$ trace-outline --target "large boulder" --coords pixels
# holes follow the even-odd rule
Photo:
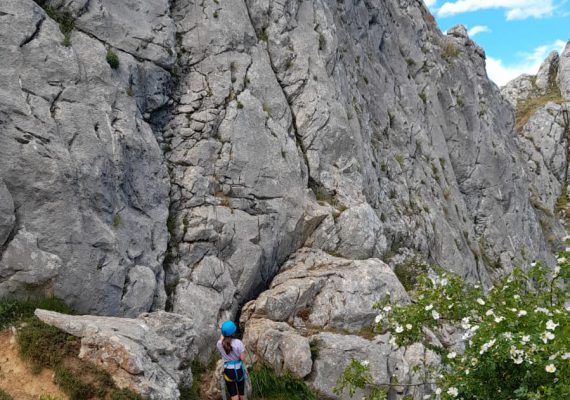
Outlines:
[[[136,319],[88,316],[72,316],[39,309],[34,314],[42,321],[81,339],[80,358],[91,362],[109,372],[119,388],[129,388],[153,400],[168,400],[179,399],[179,385],[189,386],[193,383],[190,365],[196,354],[194,325],[191,320],[183,316],[162,311],[143,314]]]

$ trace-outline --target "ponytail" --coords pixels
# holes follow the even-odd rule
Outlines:
[[[222,343],[224,349],[226,353],[226,354],[230,354],[232,350],[232,336],[224,336]]]

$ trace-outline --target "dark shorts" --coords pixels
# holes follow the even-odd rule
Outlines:
[[[224,378],[226,385],[227,391],[231,397],[240,395],[244,396],[245,379],[244,372],[242,368],[237,369],[224,369]]]

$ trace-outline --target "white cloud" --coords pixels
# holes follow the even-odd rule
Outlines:
[[[433,7],[437,2],[437,0],[424,0],[425,5],[428,7]]]
[[[438,11],[438,16],[443,17],[450,16],[462,13],[482,10],[487,9],[506,9],[506,20],[512,20],[525,19],[530,17],[539,18],[552,15],[555,8],[552,0],[457,0],[453,2],[449,1],[443,4]]]
[[[506,65],[502,60],[489,57],[487,57],[486,66],[489,77],[499,86],[503,86],[512,80],[523,74],[536,74],[541,64],[551,51],[555,50],[561,53],[566,44],[563,40],[558,40],[553,43],[535,48],[532,53],[527,53],[521,54],[521,58],[518,63]]]
[[[488,26],[484,26],[478,25],[469,29],[468,34],[471,38],[480,33],[487,32],[491,32],[491,30]]]

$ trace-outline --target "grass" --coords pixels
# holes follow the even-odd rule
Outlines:
[[[449,63],[455,59],[456,58],[457,58],[460,53],[460,50],[454,45],[450,43],[449,43],[443,48],[442,57],[445,61]]]
[[[75,371],[64,367],[58,367],[55,371],[55,383],[69,396],[70,400],[79,400],[88,399],[94,397],[97,393],[95,386],[82,380]]]
[[[536,111],[544,106],[549,102],[553,102],[559,104],[563,102],[564,100],[561,95],[560,88],[555,84],[546,94],[532,98],[517,105],[516,114],[516,130],[520,133],[531,117]]]
[[[302,379],[295,378],[287,374],[279,377],[270,367],[260,364],[256,364],[250,374],[252,385],[252,400],[317,400],[316,396],[305,383]]]
[[[112,69],[116,69],[119,67],[120,61],[118,56],[110,47],[107,51],[106,56],[106,60]]]
[[[60,30],[64,36],[63,45],[68,48],[71,44],[71,33],[75,26],[75,20],[72,15],[68,12],[62,12],[53,8],[54,7],[47,6],[43,9],[49,17],[59,24]]]
[[[143,397],[128,389],[119,389],[108,372],[77,358],[80,346],[79,339],[43,322],[34,316],[35,309],[40,308],[63,313],[71,313],[71,309],[58,299],[52,297],[43,299],[19,301],[12,299],[0,299],[0,330],[15,324],[19,327],[16,338],[20,357],[31,364],[33,372],[38,373],[44,368],[52,368],[55,373],[55,383],[69,396],[70,400],[100,399],[123,400],[143,400]],[[42,395],[39,400],[55,400],[47,395]],[[0,392],[0,400],[4,399]]]
[[[14,398],[6,392],[4,390],[0,389],[0,400],[14,400]]]
[[[117,228],[118,227],[121,225],[121,217],[119,213],[116,213],[113,218],[113,227]]]
[[[65,357],[74,355],[79,352],[79,340],[56,328],[46,324],[34,317],[25,322],[17,336],[20,357],[32,364],[33,371],[39,373],[44,367],[53,368],[59,366],[63,361]]]
[[[68,314],[71,313],[71,309],[60,300],[53,297],[48,297],[48,298],[29,300],[18,300],[7,298],[0,299],[0,331],[23,320],[33,317],[35,309],[39,308]]]

